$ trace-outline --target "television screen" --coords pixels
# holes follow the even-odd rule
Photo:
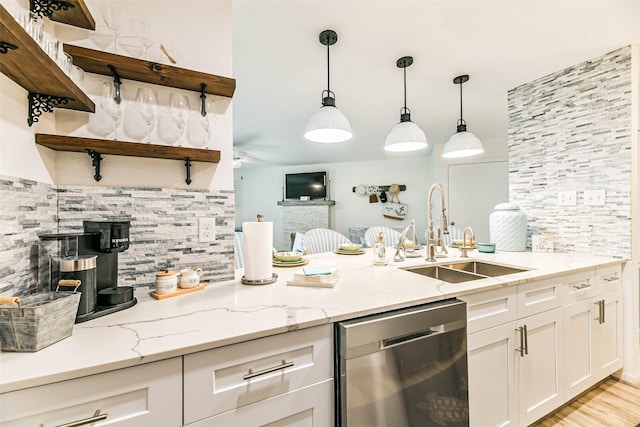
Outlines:
[[[285,174],[285,191],[287,199],[298,199],[302,196],[308,196],[312,199],[321,199],[326,198],[326,172],[312,172],[308,173]]]

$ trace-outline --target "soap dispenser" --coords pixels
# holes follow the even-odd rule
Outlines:
[[[378,236],[377,240],[374,245],[374,258],[373,263],[376,265],[387,265],[386,254],[386,249],[384,239],[381,231]]]

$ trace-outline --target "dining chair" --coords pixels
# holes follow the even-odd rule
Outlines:
[[[307,231],[302,237],[302,246],[305,252],[311,254],[316,253],[333,251],[339,249],[341,244],[347,244],[351,243],[347,237],[340,233],[330,229],[317,228]]]
[[[235,269],[239,269],[244,267],[244,262],[243,239],[243,233],[236,231],[234,234],[234,263]]]
[[[377,240],[379,233],[382,232],[384,242],[387,247],[396,245],[400,239],[401,233],[397,231],[387,227],[381,226],[375,226],[367,229],[365,233],[365,240],[368,246],[373,246]]]

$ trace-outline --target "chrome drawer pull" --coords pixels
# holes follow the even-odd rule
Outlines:
[[[527,356],[528,354],[528,335],[526,323],[523,328],[524,332],[524,351]]]
[[[611,282],[619,280],[617,273],[613,275],[615,276],[605,277],[602,279],[607,282]]]
[[[91,424],[100,421],[107,419],[108,413],[100,414],[99,408],[92,417],[64,424],[57,426],[58,427],[77,427]]]
[[[258,371],[254,372],[252,368],[249,369],[249,373],[243,376],[243,380],[247,380],[263,375],[288,368],[294,366],[294,362],[287,362],[283,359],[281,365],[276,366],[268,368]]]

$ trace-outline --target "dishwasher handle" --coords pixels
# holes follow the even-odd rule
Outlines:
[[[446,333],[465,328],[466,326],[466,322],[461,320],[430,327],[429,329],[428,329],[404,336],[385,339],[381,340],[379,348],[380,350],[390,348],[420,340],[426,338],[431,338]]]

